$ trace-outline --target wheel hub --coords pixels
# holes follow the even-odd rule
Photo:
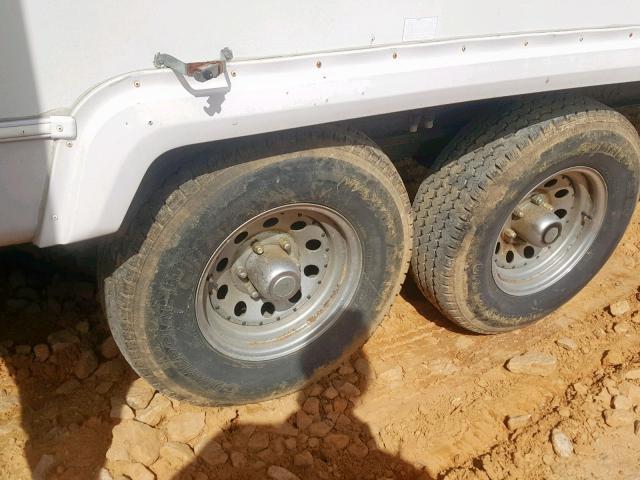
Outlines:
[[[511,227],[516,233],[518,237],[535,246],[541,247],[545,247],[552,244],[559,238],[562,231],[562,224],[559,218],[553,212],[553,207],[547,200],[545,194],[536,194],[523,204],[516,209],[512,217]]]
[[[517,296],[529,295],[544,290],[568,273],[590,248],[602,225],[607,206],[607,187],[601,175],[589,167],[572,167],[550,176],[535,187],[521,200],[506,220],[496,242],[492,260],[492,274],[497,286],[506,293]]]
[[[263,299],[272,302],[278,311],[290,307],[289,301],[301,287],[301,273],[299,261],[293,255],[292,245],[296,243],[291,239],[284,240],[284,236],[276,245],[253,244],[252,251],[248,256],[245,263],[248,280]],[[289,253],[283,248],[288,245]]]

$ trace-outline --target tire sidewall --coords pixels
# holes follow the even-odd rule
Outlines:
[[[207,181],[202,179],[203,188],[180,208],[153,246],[142,271],[135,305],[144,322],[143,327],[154,363],[162,366],[163,374],[184,389],[202,397],[203,402],[220,404],[253,402],[279,395],[299,387],[321,369],[335,362],[364,341],[379,322],[394,291],[396,279],[401,275],[407,230],[401,214],[401,201],[383,177],[358,156],[345,151],[337,156],[332,148],[331,153],[319,151],[287,155],[230,167]],[[249,219],[269,209],[298,202],[316,203],[335,209],[351,223],[362,244],[363,268],[359,284],[349,304],[325,333],[311,344],[289,355],[268,361],[250,362],[237,360],[224,356],[212,348],[199,330],[195,312],[197,283],[211,255],[230,232]]]

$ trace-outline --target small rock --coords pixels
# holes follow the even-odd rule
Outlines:
[[[85,379],[98,368],[98,361],[93,351],[89,350],[85,350],[80,354],[79,358],[74,367],[74,374],[80,379]]]
[[[320,440],[316,437],[312,437],[308,439],[307,446],[308,444],[309,448],[316,449],[318,448],[320,444]]]
[[[350,441],[350,437],[348,435],[336,433],[332,433],[334,434],[329,434],[325,437],[324,441],[327,446],[340,450],[346,448]]]
[[[110,336],[104,340],[100,346],[100,353],[104,358],[108,359],[112,359],[118,356],[119,350],[116,343],[112,336]]]
[[[128,477],[132,479],[139,480],[155,480],[155,475],[150,471],[141,463],[126,463],[121,468],[123,473]]]
[[[113,437],[111,446],[107,453],[107,458],[111,460],[129,460],[141,463],[148,466],[154,463],[159,456],[160,449],[165,439],[162,432],[142,423],[132,420],[123,420],[112,429]]]
[[[565,458],[570,457],[573,453],[573,445],[571,441],[567,436],[567,435],[557,428],[555,428],[551,434],[551,440],[554,452],[559,456]]]
[[[568,418],[571,416],[571,412],[570,408],[566,407],[559,407],[557,410],[558,414],[562,417],[564,418]]]
[[[40,362],[44,362],[49,358],[50,354],[50,350],[48,345],[46,344],[36,344],[33,349],[35,357],[36,360]]]
[[[640,386],[628,381],[622,381],[619,386],[619,391],[624,395],[629,398],[629,399],[633,405],[640,405]]]
[[[198,442],[194,447],[194,450],[197,457],[202,459],[211,466],[225,464],[229,456],[218,442],[209,437],[205,437]]]
[[[349,375],[353,373],[354,371],[354,369],[350,364],[346,363],[339,368],[338,373],[341,375]]]
[[[166,427],[167,432],[170,440],[185,443],[193,439],[203,430],[205,423],[205,412],[187,412],[175,416],[168,420]]]
[[[308,430],[310,435],[316,437],[323,437],[329,433],[333,426],[323,421],[318,421],[320,422],[315,422],[310,425]]]
[[[156,393],[147,407],[136,412],[136,419],[151,426],[156,426],[173,411],[172,405],[169,399],[165,397],[160,393]]]
[[[195,459],[195,455],[191,447],[183,443],[177,442],[168,442],[162,446],[160,450],[160,456],[168,461],[168,462],[173,468],[178,469],[190,463]]]
[[[110,416],[112,418],[124,420],[125,419],[134,419],[135,415],[132,409],[126,404],[121,404],[123,405],[111,407]]]
[[[339,397],[334,399],[332,404],[334,412],[341,413],[345,411],[348,406],[349,401],[343,398]]]
[[[630,325],[626,322],[618,322],[620,323],[616,323],[613,327],[614,332],[621,334],[628,333],[631,329]]]
[[[625,314],[630,311],[630,306],[627,300],[622,300],[614,303],[609,306],[609,310],[612,316],[617,317]]]
[[[338,396],[339,394],[337,390],[334,387],[330,386],[322,393],[324,397],[330,400],[332,400]]]
[[[114,359],[101,363],[95,373],[96,376],[106,380],[116,381],[121,377],[124,372],[125,366],[124,362],[120,359]]]
[[[370,375],[370,370],[369,363],[365,358],[361,357],[354,362],[354,367],[357,372],[361,375],[365,376],[366,377]]]
[[[238,468],[243,467],[246,463],[246,458],[244,454],[240,452],[236,451],[232,451],[234,452],[231,452],[230,457],[231,463],[234,468]]]
[[[29,355],[31,352],[31,346],[29,345],[16,345],[15,350],[16,354],[25,355]]]
[[[267,470],[267,475],[270,479],[275,480],[300,480],[299,477],[288,470],[282,467],[274,465],[271,465]]]
[[[61,330],[52,333],[47,337],[47,341],[54,351],[60,350],[71,344],[77,343],[81,342],[79,338],[73,331],[67,330]]]
[[[303,411],[313,416],[318,416],[320,411],[320,400],[316,397],[310,397],[305,400],[302,406]]]
[[[55,459],[53,455],[46,454],[41,456],[32,473],[32,480],[46,480],[48,472],[55,462]]]
[[[557,344],[561,347],[566,350],[572,351],[577,349],[578,348],[577,343],[572,339],[568,338],[564,337],[566,338],[561,338],[556,341]]]
[[[640,420],[635,420],[634,423],[634,434],[636,435],[640,435]]]
[[[620,351],[616,350],[607,350],[604,354],[602,358],[602,365],[606,367],[607,366],[618,366],[624,364],[624,357]]]
[[[508,416],[506,420],[507,427],[511,430],[516,430],[525,426],[526,426],[531,418],[532,415],[526,414],[524,415],[518,415]]]
[[[286,438],[284,442],[286,447],[288,450],[292,450],[296,449],[297,445],[297,441],[296,438]]]
[[[313,418],[302,410],[298,410],[296,414],[296,424],[299,430],[304,430],[308,428],[313,422]]]
[[[542,376],[547,376],[553,373],[556,368],[556,358],[549,354],[538,352],[531,352],[512,358],[506,363],[506,368],[513,373]]]
[[[640,311],[635,311],[631,316],[631,318],[630,318],[633,323],[640,324]],[[640,293],[638,294],[637,295],[638,301],[640,301]]]
[[[573,384],[573,387],[577,394],[584,395],[586,395],[588,392],[588,388],[583,384],[578,382]]]
[[[96,385],[95,390],[96,392],[102,395],[106,394],[111,388],[113,386],[113,382],[107,381],[103,381],[105,382],[101,382]]]
[[[137,410],[146,408],[150,402],[155,393],[155,388],[150,385],[146,380],[138,377],[130,386],[125,397],[128,405]]]
[[[618,409],[626,410],[630,410],[633,406],[633,405],[630,399],[623,395],[615,395],[612,400],[611,405],[613,409],[620,410]]]
[[[254,433],[249,439],[247,443],[247,448],[252,451],[257,452],[266,449],[269,445],[269,436],[267,432],[263,431],[259,431]]]
[[[98,471],[97,480],[113,480],[113,478],[110,473],[106,468],[102,468]]]
[[[316,383],[314,384],[313,384],[309,390],[308,395],[310,397],[316,397],[320,395],[324,389],[322,385]]]
[[[294,456],[294,465],[300,467],[308,467],[313,465],[313,455],[307,450],[299,453]]]
[[[0,414],[5,414],[15,409],[16,411],[20,406],[20,397],[16,394],[3,392],[3,390],[0,390]]]
[[[349,382],[344,382],[339,388],[339,392],[346,398],[357,397],[361,395],[360,391],[356,386]]]
[[[603,412],[604,419],[606,424],[612,427],[618,427],[632,424],[634,420],[634,416],[632,412],[628,410],[607,410]]]
[[[81,334],[85,335],[89,333],[89,322],[85,320],[82,321],[78,322],[77,322],[74,327],[77,332]]]
[[[624,378],[630,380],[636,380],[640,379],[640,368],[636,368],[638,369],[633,369],[626,372]]]
[[[71,393],[79,389],[81,385],[78,380],[72,378],[61,385],[56,389],[55,393],[63,395]]]
[[[363,458],[367,456],[369,452],[368,446],[357,437],[348,447],[348,452],[352,455],[358,458]]]

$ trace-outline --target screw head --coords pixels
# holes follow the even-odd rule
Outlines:
[[[252,248],[255,254],[261,255],[264,253],[264,249],[263,248],[260,244],[257,243],[252,246]]]
[[[523,218],[524,216],[525,215],[523,210],[519,208],[518,207],[515,211],[514,209],[513,215],[518,218]]]
[[[257,291],[253,291],[250,296],[254,300],[258,300],[260,297],[259,293]]]
[[[247,272],[244,269],[240,268],[237,271],[237,275],[242,279],[246,279],[248,275],[247,276]]]

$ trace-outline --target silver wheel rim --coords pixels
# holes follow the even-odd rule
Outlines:
[[[357,288],[362,268],[362,247],[353,226],[341,215],[328,207],[304,202],[278,207],[257,215],[234,230],[219,246],[208,261],[198,284],[196,300],[196,316],[201,332],[214,349],[231,358],[253,361],[270,360],[290,354],[311,343],[325,332],[349,303]]]
[[[525,195],[504,223],[500,233],[494,244],[495,248],[492,260],[492,272],[495,283],[505,293],[516,296],[530,295],[548,288],[570,272],[592,245],[602,225],[607,207],[607,186],[601,175],[589,167],[573,167],[561,171],[547,178]]]

